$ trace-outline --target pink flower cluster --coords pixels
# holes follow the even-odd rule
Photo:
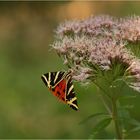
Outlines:
[[[103,32],[105,36],[105,34],[109,34],[110,31],[117,26],[117,23],[113,17],[106,15],[104,15],[95,17],[92,16],[84,20],[65,21],[65,22],[59,25],[56,31],[57,35],[62,36],[69,34],[80,34],[82,33],[94,36],[103,35]]]
[[[62,24],[60,24],[56,31],[57,35],[57,40],[51,46],[56,50],[59,55],[63,57],[65,64],[69,66],[72,73],[73,79],[83,82],[87,80],[96,78],[97,69],[100,69],[102,71],[107,71],[112,70],[112,66],[114,61],[121,64],[125,76],[126,72],[128,77],[132,77],[134,80],[130,82],[125,81],[128,85],[136,90],[140,91],[140,60],[134,56],[132,52],[125,47],[129,42],[135,42],[140,40],[140,17],[137,16],[121,19],[114,18],[107,15],[103,15],[101,16],[97,16],[88,18],[84,20],[67,21]]]
[[[129,17],[118,19],[107,15],[103,15],[101,16],[92,16],[84,20],[65,21],[65,22],[59,25],[56,31],[57,35],[62,36],[64,36],[70,34],[86,34],[92,36],[105,36],[122,39],[130,41],[139,41],[140,39],[140,17],[138,16]]]
[[[120,19],[120,23],[118,25],[119,32],[121,37],[126,40],[133,42],[140,41],[140,17],[138,16],[132,16],[134,17],[129,17],[122,19]]]

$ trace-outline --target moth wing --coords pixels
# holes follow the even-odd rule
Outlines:
[[[41,77],[46,86],[48,87],[54,96],[55,96],[61,101],[66,103],[65,93],[66,89],[66,80],[64,79],[65,75],[65,72],[62,72],[58,71],[60,72],[50,72],[42,75]]]
[[[59,71],[57,72],[50,72],[42,75],[41,77],[46,86],[48,86],[48,87],[52,92],[55,96],[56,96],[62,101],[68,104],[72,109],[77,110],[78,110],[77,99],[76,95],[75,97],[74,89],[74,85],[73,85],[70,73],[66,74],[65,72]]]
[[[57,72],[50,72],[42,75],[41,77],[46,86],[48,86],[50,89],[50,87],[53,88],[62,80],[64,79],[65,72],[59,71]]]
[[[73,86],[71,75],[68,74],[66,77],[67,78],[67,82],[66,86],[67,84],[66,89],[66,99],[67,103],[72,109],[77,110],[78,110],[77,99],[76,95],[74,91],[74,84]]]

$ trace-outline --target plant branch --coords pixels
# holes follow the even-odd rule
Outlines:
[[[110,116],[112,114],[111,110],[109,106],[106,102],[106,101],[101,93],[99,96],[105,107],[109,114]]]
[[[123,139],[122,134],[121,128],[119,124],[119,120],[118,116],[117,105],[116,104],[117,100],[112,98],[112,117],[115,127],[115,128],[117,139]]]
[[[106,92],[101,86],[98,85],[100,84],[98,84],[94,82],[94,83],[102,92],[100,95],[99,93],[99,97],[103,103],[106,109],[111,116],[112,112],[110,107],[107,102],[108,99],[110,102],[110,98],[111,98]],[[104,93],[105,93],[107,94],[101,94]]]

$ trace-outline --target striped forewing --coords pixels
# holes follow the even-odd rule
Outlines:
[[[47,86],[50,88],[50,87],[54,88],[61,80],[63,80],[65,73],[66,72],[57,71],[59,72],[50,72],[42,75],[41,77],[44,82],[46,85]]]

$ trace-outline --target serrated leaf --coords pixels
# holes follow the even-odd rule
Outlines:
[[[106,128],[110,123],[112,119],[113,118],[105,118],[103,119],[95,125],[95,126],[92,131],[94,132],[91,134],[92,138],[95,138],[98,133],[102,130]]]
[[[80,122],[78,123],[81,124],[85,123],[91,119],[92,119],[98,116],[104,116],[105,117],[110,116],[106,113],[97,113],[93,114],[89,116]]]

